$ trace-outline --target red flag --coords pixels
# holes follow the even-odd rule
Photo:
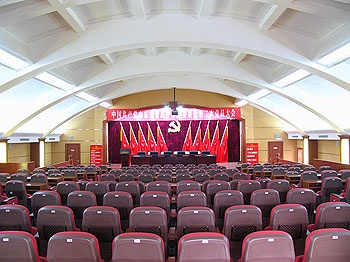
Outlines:
[[[152,131],[148,122],[147,121],[148,129],[148,141],[149,151],[158,151],[158,149],[156,141],[153,135]]]
[[[216,153],[218,153],[218,149],[220,145],[219,132],[219,126],[218,128],[219,121],[217,121],[217,123],[212,140],[210,148],[210,153],[213,154],[219,155]]]
[[[219,149],[217,162],[228,162],[228,122],[226,122],[226,124],[222,137]]]
[[[134,155],[138,153],[138,143],[131,124],[129,121],[130,129],[130,144],[131,154]]]
[[[130,148],[129,141],[128,143],[127,137],[124,130],[122,123],[120,122],[121,127],[120,132],[120,138],[121,144],[121,148]]]
[[[149,148],[145,137],[141,127],[140,122],[138,122],[139,129],[138,130],[138,151],[143,151],[147,153],[149,150]]]
[[[201,151],[202,150],[202,146],[201,131],[201,121],[200,121],[198,126],[196,134],[194,140],[191,150],[197,150]]]
[[[185,139],[183,144],[182,151],[187,151],[191,150],[192,144],[192,138],[191,125],[191,121],[190,121],[186,135]]]
[[[210,132],[209,127],[210,121],[208,121],[205,133],[203,139],[202,146],[202,150],[210,150]]]
[[[157,138],[158,152],[161,153],[163,151],[168,151],[168,148],[164,139],[162,132],[158,123],[157,121]]]

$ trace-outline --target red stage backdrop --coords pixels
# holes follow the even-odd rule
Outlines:
[[[240,143],[239,122],[238,120],[241,116],[241,112],[239,107],[231,108],[182,108],[178,109],[178,115],[172,116],[170,108],[152,109],[107,109],[108,132],[109,163],[120,163],[120,148],[125,146],[131,148],[132,154],[137,154],[137,151],[158,151],[205,150],[210,150],[213,154],[217,154],[217,160],[223,162],[235,162],[240,161]]]

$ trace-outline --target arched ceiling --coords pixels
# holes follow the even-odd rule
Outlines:
[[[105,0],[0,0],[0,48],[24,61],[25,65],[0,63],[0,137],[9,137],[18,133],[34,133],[43,136],[59,132],[59,127],[67,121],[88,110],[119,97],[140,92],[162,89],[169,89],[173,86],[213,92],[233,97],[240,103],[248,103],[286,122],[286,132],[305,134],[321,132],[350,134],[350,50],[350,0]],[[329,65],[322,64],[319,59],[345,45],[349,46],[346,57]],[[278,81],[295,72],[305,73],[299,80],[287,85],[282,84]],[[48,84],[44,76],[55,77],[64,81],[64,85]],[[83,97],[82,93],[93,95],[89,98]]]

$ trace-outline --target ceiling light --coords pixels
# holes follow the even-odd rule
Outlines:
[[[349,58],[350,56],[350,43],[348,43],[343,46],[332,52],[319,59],[318,62],[324,65],[329,66],[330,66],[336,63],[344,60]]]
[[[112,104],[108,102],[103,102],[99,104],[101,106],[105,108],[108,108],[112,106]]]
[[[5,65],[15,70],[19,70],[24,68],[24,67],[28,66],[28,63],[25,61],[1,49],[0,50],[0,63]]]
[[[89,102],[92,102],[98,99],[98,98],[85,92],[80,92],[82,93],[78,93],[76,96],[85,100]]]
[[[275,86],[280,87],[285,87],[298,81],[312,74],[307,71],[302,69],[300,69],[290,74],[285,77],[274,83]]]
[[[248,96],[250,98],[256,100],[261,98],[271,93],[271,92],[265,89],[263,89],[259,90],[259,91]]]
[[[72,89],[74,86],[67,82],[49,73],[45,72],[36,76],[35,78],[41,81],[66,91]]]

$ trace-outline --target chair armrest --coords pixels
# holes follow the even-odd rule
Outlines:
[[[330,202],[346,202],[345,198],[344,197],[340,195],[335,193],[331,193],[330,196]]]
[[[16,196],[12,196],[14,197],[10,197],[4,200],[3,199],[3,204],[18,204],[18,197]]]

